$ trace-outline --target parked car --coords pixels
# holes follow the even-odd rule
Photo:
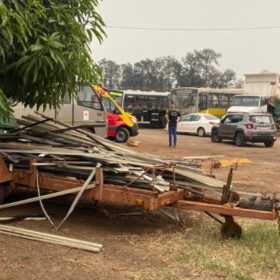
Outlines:
[[[183,115],[181,121],[178,123],[177,128],[177,132],[187,133],[196,134],[201,137],[211,133],[212,126],[217,124],[221,121],[218,118],[212,115],[208,114],[204,114],[194,113],[196,114],[191,114]]]
[[[271,115],[263,113],[232,113],[224,116],[221,120],[220,124],[216,125],[212,127],[211,140],[216,143],[220,142],[224,139],[230,140],[234,141],[237,146],[244,146],[246,142],[253,142],[251,143],[263,142],[266,147],[272,147],[277,137],[276,126]]]

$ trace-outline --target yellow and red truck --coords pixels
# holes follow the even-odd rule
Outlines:
[[[116,141],[116,142],[123,143],[127,141],[131,137],[138,135],[138,126],[137,119],[129,113],[124,111],[117,103],[108,92],[107,90],[99,86],[95,85],[94,84],[93,89],[98,93],[101,98],[103,106],[107,112],[107,137]]]

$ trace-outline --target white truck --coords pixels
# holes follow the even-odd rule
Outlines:
[[[245,88],[244,95],[238,95],[234,96],[233,106],[228,109],[228,113],[239,112],[268,112],[272,114],[276,122],[280,122],[280,75],[276,73],[262,73],[258,74],[245,74]]]

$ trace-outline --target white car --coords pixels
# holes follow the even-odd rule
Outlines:
[[[204,114],[195,113],[191,114],[183,115],[180,122],[178,122],[177,127],[177,132],[195,134],[201,137],[211,134],[211,132],[212,126],[218,124],[221,120],[215,116],[208,114]]]

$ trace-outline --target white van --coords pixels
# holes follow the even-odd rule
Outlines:
[[[76,98],[70,99],[68,95],[64,97],[60,108],[56,109],[39,109],[38,112],[71,126],[82,128],[95,133],[103,137],[107,137],[107,121],[106,112],[102,104],[101,100],[99,96],[94,90],[92,86],[82,86]],[[28,107],[24,107],[23,103],[19,103],[13,108],[15,117],[20,118],[24,115],[33,114],[36,109]]]

